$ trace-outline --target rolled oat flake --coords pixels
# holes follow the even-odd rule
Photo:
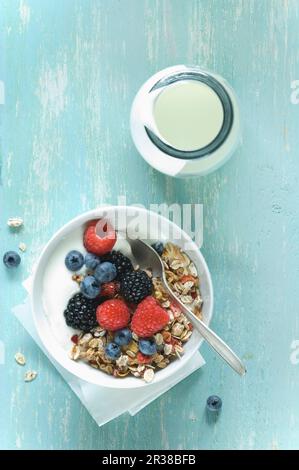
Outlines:
[[[154,373],[153,369],[149,369],[151,368],[145,370],[147,371],[144,372],[144,376],[143,377],[145,381],[145,382],[149,383],[150,381],[151,383],[154,378]]]
[[[22,353],[18,352],[17,352],[14,357],[15,357],[15,360],[19,365],[24,366],[26,364],[26,360],[24,355]]]
[[[24,381],[26,382],[30,382],[34,380],[37,376],[37,372],[35,371],[30,370],[26,372],[24,377]]]

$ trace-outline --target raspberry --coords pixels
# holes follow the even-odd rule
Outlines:
[[[119,289],[119,284],[116,282],[108,282],[101,285],[101,296],[104,297],[113,298],[118,293]]]
[[[104,302],[98,307],[96,312],[97,320],[100,326],[110,331],[115,331],[123,328],[127,326],[129,322],[130,318],[130,312],[127,306],[122,300],[118,299],[111,299]]]
[[[147,338],[153,335],[164,328],[169,321],[169,316],[167,312],[163,309],[153,297],[148,296],[139,304],[133,316],[131,326],[132,330],[141,338]]]
[[[138,364],[147,364],[151,363],[153,358],[151,357],[153,356],[147,356],[143,354],[139,351],[137,354],[137,358]]]
[[[117,238],[115,231],[109,222],[106,222],[103,227],[103,232],[101,237],[96,232],[96,226],[99,220],[92,220],[89,224],[85,230],[83,240],[85,248],[89,252],[100,256],[105,254],[112,250]]]

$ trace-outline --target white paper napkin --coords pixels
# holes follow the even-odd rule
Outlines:
[[[182,369],[178,371],[176,376],[164,380],[163,382],[139,389],[127,390],[122,389],[118,390],[110,389],[91,384],[79,379],[60,366],[48,353],[42,346],[35,328],[31,312],[29,298],[27,298],[24,303],[13,308],[13,312],[24,327],[63,377],[97,423],[99,427],[124,413],[129,412],[133,416],[146,406],[206,363],[200,353],[196,352]],[[31,277],[23,283],[25,288],[29,293],[31,286]],[[101,405],[105,402],[105,406]]]

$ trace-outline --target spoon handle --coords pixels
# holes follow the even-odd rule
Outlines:
[[[195,314],[184,304],[176,297],[168,285],[165,277],[163,277],[164,285],[168,292],[170,296],[173,300],[183,312],[191,321],[192,323],[197,329],[202,336],[210,345],[238,374],[242,376],[246,374],[246,369],[244,365],[240,359],[224,341],[201,320],[195,316]]]

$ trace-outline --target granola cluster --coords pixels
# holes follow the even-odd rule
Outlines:
[[[182,251],[181,248],[170,242],[166,244],[162,254],[162,258],[165,270],[166,277],[168,284],[177,297],[192,310],[195,315],[202,319],[202,303],[203,303],[200,292],[200,282],[196,267],[187,254]],[[167,292],[165,290],[160,279],[153,279],[155,290],[154,295],[163,307],[167,308],[170,303]]]

